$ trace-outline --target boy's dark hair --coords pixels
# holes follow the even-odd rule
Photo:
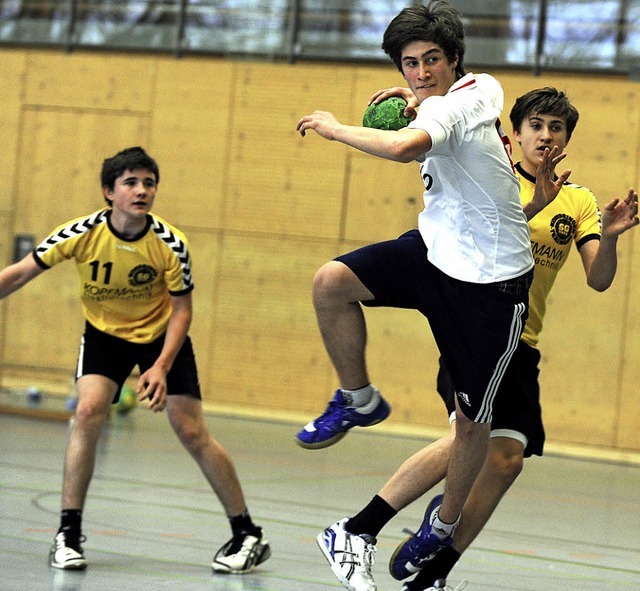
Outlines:
[[[579,115],[577,108],[572,105],[567,95],[553,87],[545,87],[530,91],[519,97],[515,102],[511,110],[510,115],[511,122],[514,130],[520,132],[523,121],[528,118],[537,115],[553,115],[562,118],[566,122],[567,141],[570,139],[578,121]]]
[[[101,186],[113,190],[115,185],[115,180],[127,170],[146,169],[150,171],[155,175],[156,183],[160,181],[159,168],[155,160],[147,154],[143,148],[139,147],[130,147],[119,152],[112,157],[105,159],[103,162],[101,174]],[[107,199],[108,204],[112,202]]]
[[[432,0],[425,6],[411,7],[403,9],[389,24],[383,36],[382,48],[393,61],[402,74],[402,50],[409,43],[416,41],[428,41],[439,45],[450,63],[458,59],[456,70],[456,75],[458,79],[465,75],[463,64],[465,49],[465,33],[460,12],[443,0]]]

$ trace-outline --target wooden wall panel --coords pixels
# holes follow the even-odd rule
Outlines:
[[[35,233],[40,238],[59,224],[98,209],[105,204],[100,185],[100,173],[103,159],[114,154],[124,147],[146,143],[148,136],[148,120],[144,115],[134,114],[85,111],[28,109],[24,111],[21,133],[23,138],[19,161],[17,184],[17,198],[22,205],[16,212],[15,232]]]
[[[45,373],[49,370],[67,370],[70,379],[73,374],[76,362],[83,322],[79,293],[80,289],[78,278],[73,264],[63,264],[44,273],[6,301],[6,327],[4,363],[8,366],[14,365],[41,368]]]
[[[220,228],[229,151],[230,115],[235,106],[232,99],[234,67],[231,62],[221,60],[161,58],[158,63],[158,73],[152,117],[150,149],[160,165],[162,199],[158,210],[176,223],[208,228]]]
[[[218,270],[222,244],[221,233],[180,226],[176,223],[180,229],[184,231],[188,239],[192,261],[195,288],[193,292],[193,321],[189,332],[194,345],[200,381],[203,397],[210,397],[212,388],[210,376],[213,369],[213,355],[209,353],[214,349],[215,337],[217,328]],[[172,217],[167,220],[173,222]]]
[[[312,134],[303,139],[294,131],[298,118],[317,109],[329,110],[345,123],[359,123],[370,94],[377,89],[404,83],[394,66],[367,67],[347,64],[284,64],[113,54],[1,50],[0,65],[10,75],[0,92],[4,108],[0,121],[3,142],[16,148],[1,154],[0,222],[8,235],[0,251],[7,258],[13,232],[34,233],[38,239],[60,222],[94,210],[103,204],[97,175],[103,158],[128,145],[144,145],[158,159],[163,175],[156,211],[185,231],[190,239],[196,274],[194,337],[205,401],[274,413],[301,412],[312,416],[321,411],[338,383],[317,329],[311,298],[314,271],[337,254],[367,243],[392,237],[415,225],[423,189],[413,166],[382,161]],[[578,254],[573,253],[553,292],[541,345],[543,355],[541,385],[549,441],[640,450],[636,393],[640,327],[634,304],[640,297],[636,271],[640,239],[632,234],[621,237],[619,275],[610,291],[600,295],[587,288]],[[510,131],[508,112],[516,97],[536,86],[554,85],[568,92],[582,114],[567,153],[573,181],[593,189],[601,205],[640,182],[640,87],[623,80],[590,76],[543,76],[495,71],[505,90],[504,128]],[[31,375],[45,375],[49,368],[60,376],[72,371],[81,327],[75,270],[71,264],[54,269],[0,305],[4,344],[3,367],[22,368]],[[435,390],[437,352],[426,321],[412,310],[365,310],[369,329],[368,361],[371,377],[393,404],[392,423],[446,428],[446,416]],[[55,298],[55,314],[42,315]]]
[[[640,301],[640,273],[638,269],[640,258],[640,236],[637,229],[627,238],[629,255],[621,266],[617,276],[624,282],[624,313],[622,323],[623,342],[620,353],[621,375],[618,387],[615,389],[616,431],[615,447],[626,449],[640,450],[640,408],[637,401],[640,378],[640,314],[637,309]],[[628,173],[635,176],[631,183],[635,187],[640,190],[640,125],[637,120],[640,115],[640,87],[636,84],[625,87],[625,95],[633,94],[633,99],[630,103],[629,122],[635,122],[635,126],[626,126],[626,139],[625,146],[630,145],[633,153],[633,141],[635,137],[635,162],[630,165]]]
[[[12,262],[13,244],[13,235],[11,228],[13,217],[10,213],[6,213],[0,210],[0,269]]]
[[[616,434],[615,447],[626,449],[640,450],[640,407],[637,402],[640,379],[640,316],[638,302],[640,302],[640,272],[637,265],[640,260],[640,236],[636,231],[628,237],[630,254],[624,267],[619,271],[618,275],[625,283],[624,287],[625,293],[622,331],[623,335],[623,343],[620,354],[621,374],[620,382],[615,391],[616,397],[614,405],[616,410]],[[634,186],[640,187],[640,128],[636,133],[636,164],[635,168],[637,176]]]
[[[439,353],[426,319],[417,311],[375,308],[364,308],[368,331],[367,361],[370,377],[393,407],[389,422],[441,428],[448,428],[448,419],[446,409],[436,390],[436,381]]]
[[[82,109],[100,109],[139,112],[149,112],[152,105],[152,91],[155,79],[155,58],[149,56],[113,54],[75,52],[71,53],[59,53],[43,51],[33,51],[28,53],[28,62],[25,101],[25,105],[30,105]]]
[[[0,211],[6,212],[12,210],[13,206],[16,159],[20,136],[18,132],[23,90],[26,58],[24,52],[10,51],[3,55],[2,64],[2,84],[0,84],[0,103],[2,107],[0,111],[0,144],[2,148],[0,152]],[[4,251],[0,251],[1,256]]]
[[[350,155],[349,162],[349,182],[347,186],[347,198],[345,239],[369,243],[394,238],[408,230],[417,227],[417,217],[423,206],[423,187],[419,173],[418,163],[403,164],[364,156]],[[373,167],[371,160],[378,160]]]
[[[338,236],[341,222],[345,173],[345,146],[322,139],[310,133],[303,139],[295,130],[296,122],[303,116],[317,110],[332,111],[338,118],[351,118],[351,91],[350,76],[336,66],[299,65],[289,66],[266,64],[244,63],[239,71],[233,104],[225,227],[230,230],[334,238]]]
[[[253,236],[229,236],[224,238],[222,247],[215,324],[215,344],[208,352],[213,357],[210,381],[213,386],[210,402],[235,404],[241,407],[315,412],[321,410],[335,381],[329,369],[329,363],[317,328],[311,300],[312,279],[317,269],[336,254],[336,247],[310,241],[301,241]]]
[[[606,293],[598,293],[588,287],[579,255],[573,251],[557,280],[549,300],[548,311],[540,343],[542,355],[540,381],[542,406],[548,438],[557,441],[609,446],[615,440],[616,389],[619,382],[622,317],[624,313],[624,280],[618,279]]]
[[[0,210],[0,269],[11,262],[12,242],[12,234],[10,230],[10,226],[12,222],[12,216],[6,214]],[[5,357],[5,344],[6,324],[7,316],[6,311],[7,299],[0,300],[0,385],[2,385],[3,371],[3,361]]]

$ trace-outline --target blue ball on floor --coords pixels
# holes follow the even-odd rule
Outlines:
[[[30,404],[38,404],[42,402],[42,393],[39,388],[33,386],[28,388],[27,393],[27,399]]]

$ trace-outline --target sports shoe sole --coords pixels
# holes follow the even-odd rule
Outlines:
[[[413,574],[417,574],[421,569],[417,569],[415,573],[410,573],[405,577],[399,579],[393,571],[393,566],[397,556],[407,543],[408,541],[412,539],[413,535],[409,535],[397,546],[395,550],[392,554],[389,561],[388,565],[389,571],[392,577],[397,580],[402,580],[409,577]]]
[[[49,560],[50,567],[62,570],[85,570],[87,566],[87,562],[86,559],[76,559],[76,560],[64,563],[58,563],[53,561],[53,557],[51,552]]]
[[[86,562],[79,564],[62,564],[54,563],[50,562],[50,566],[57,569],[62,570],[85,570],[87,566]]]
[[[405,528],[404,531],[410,534],[409,536],[402,541],[402,543],[397,546],[389,561],[389,571],[393,578],[397,580],[403,580],[421,571],[423,569],[412,566],[411,570],[407,568],[408,574],[402,577],[398,577],[396,573],[393,572],[393,566],[397,556],[404,548],[407,543],[415,536],[415,533],[410,530]],[[425,512],[425,516],[423,522],[430,516],[436,507],[442,505],[443,495],[439,494],[434,497],[430,502]],[[425,560],[430,560],[435,554],[435,552],[422,559]]]

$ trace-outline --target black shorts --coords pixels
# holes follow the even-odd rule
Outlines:
[[[488,284],[479,284],[460,281],[443,273],[428,260],[426,246],[418,230],[412,230],[396,239],[371,245],[336,258],[351,269],[374,296],[374,300],[361,302],[367,306],[383,306],[418,310],[428,319],[433,335],[452,377],[460,407],[466,416],[476,422],[488,423],[491,419],[491,407],[501,379],[518,342],[528,314],[528,291],[533,275],[532,271],[512,280]]]
[[[87,322],[85,326],[85,332],[82,337],[76,372],[76,379],[84,375],[95,374],[104,376],[116,382],[118,389],[113,402],[117,402],[123,385],[137,364],[142,374],[153,365],[161,352],[164,342],[164,335],[149,344],[133,343],[100,331]],[[190,338],[187,337],[166,377],[168,395],[182,394],[201,399],[201,395],[194,352]]]
[[[492,437],[509,437],[521,441],[525,447],[524,457],[535,455],[542,456],[545,438],[540,402],[539,379],[539,371],[540,351],[520,341],[503,378],[494,402],[491,426]],[[448,372],[441,358],[437,381],[437,390],[445,403],[449,415],[455,410],[454,387]]]

